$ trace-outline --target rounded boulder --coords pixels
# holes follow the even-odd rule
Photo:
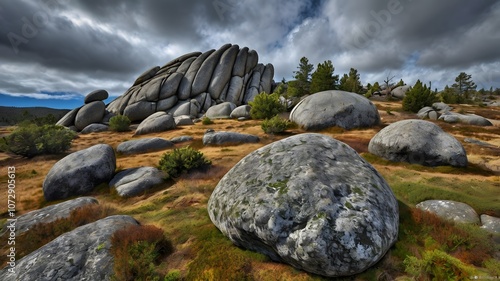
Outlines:
[[[369,144],[368,150],[371,153],[389,160],[397,162],[406,162],[429,166],[436,166],[449,165],[459,167],[466,167],[468,162],[465,149],[459,141],[451,135],[445,132],[438,126],[432,122],[421,120],[404,120],[392,124],[384,128],[373,137]]]
[[[104,102],[100,101],[95,101],[89,103],[85,105],[80,109],[76,115],[75,120],[75,125],[78,130],[82,130],[89,125],[95,123],[100,123],[104,117],[105,111],[105,106]]]
[[[59,200],[78,195],[83,195],[91,191],[100,184],[109,182],[113,177],[116,167],[116,159],[114,151],[110,145],[104,144],[99,144],[89,148],[70,154],[57,162],[50,170],[43,183],[43,190],[44,196],[47,201]]]
[[[377,109],[373,103],[366,98],[358,94],[343,91],[331,90],[314,94],[305,98],[295,106],[290,115],[290,120],[307,130],[320,130],[330,127],[337,126],[346,129],[351,129],[361,127],[368,127],[376,125],[380,122],[380,117]]]
[[[272,143],[257,150],[245,157],[226,174],[217,185],[208,202],[208,212],[213,223],[236,245],[268,255],[273,260],[287,263],[297,268],[313,273],[330,277],[353,275],[362,272],[379,261],[396,241],[398,233],[399,214],[397,200],[388,185],[377,171],[351,148],[342,142],[320,134],[301,134]]]

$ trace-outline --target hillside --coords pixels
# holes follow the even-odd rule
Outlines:
[[[113,214],[124,214],[132,216],[143,224],[151,224],[163,229],[175,248],[172,254],[162,259],[154,268],[163,275],[173,271],[178,272],[186,280],[330,280],[304,272],[285,264],[273,262],[265,256],[236,247],[212,224],[207,213],[207,202],[218,181],[241,159],[253,151],[265,145],[287,137],[306,132],[301,129],[291,129],[282,135],[265,135],[260,128],[261,121],[216,120],[212,125],[196,124],[161,133],[156,133],[143,136],[133,136],[133,132],[118,133],[105,132],[80,135],[73,142],[70,152],[78,151],[96,144],[105,143],[115,147],[123,141],[142,138],[159,137],[167,139],[184,135],[194,136],[193,142],[178,144],[174,147],[190,146],[200,150],[214,164],[205,172],[194,172],[164,184],[139,196],[126,199],[119,197],[106,186],[102,186],[88,195],[98,199],[101,205],[111,209]],[[348,278],[340,280],[412,280],[403,261],[408,257],[423,258],[425,252],[437,249],[443,250],[473,267],[484,276],[491,276],[499,262],[499,244],[493,242],[494,236],[483,232],[477,227],[462,227],[443,222],[416,211],[415,204],[428,199],[457,200],[472,206],[478,214],[488,214],[500,218],[500,202],[498,196],[500,188],[500,123],[493,121],[495,126],[481,127],[432,121],[457,138],[465,147],[470,165],[466,168],[440,167],[435,168],[405,163],[394,163],[368,153],[368,143],[377,132],[396,121],[415,118],[414,114],[401,112],[401,102],[375,101],[383,124],[372,128],[348,130],[335,127],[318,132],[344,142],[353,148],[372,164],[386,180],[398,199],[400,211],[400,227],[399,240],[376,266],[352,279]],[[17,216],[53,203],[45,203],[41,186],[46,175],[52,166],[65,155],[40,156],[28,159],[2,154],[0,158],[0,169],[6,172],[8,166],[15,166],[17,179]],[[203,146],[201,139],[208,128],[217,131],[231,131],[259,135],[261,142],[254,144],[219,146]],[[156,166],[164,151],[132,155],[117,155],[117,170],[143,166]],[[457,109],[464,112],[480,114],[489,118],[500,117],[500,108],[456,105]],[[1,201],[0,206],[0,222],[7,220],[6,201]],[[467,138],[477,139],[492,145],[487,147],[463,141]],[[1,182],[8,180],[5,172],[0,177]]]
[[[10,107],[0,106],[0,126],[4,126],[13,125],[21,121],[26,119],[26,117],[38,118],[45,117],[51,114],[58,120],[70,110],[48,108],[46,107]]]

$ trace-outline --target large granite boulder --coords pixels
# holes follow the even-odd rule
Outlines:
[[[248,143],[256,143],[260,141],[259,137],[254,135],[238,133],[236,132],[228,132],[224,131],[216,132],[212,130],[208,130],[203,137],[203,145],[221,145],[226,144],[230,145]]]
[[[403,85],[405,86],[400,86],[393,89],[391,92],[392,97],[394,97],[402,100],[411,87],[408,85]]]
[[[87,95],[84,100],[84,103],[87,104],[94,101],[102,101],[106,100],[109,96],[108,92],[106,90],[100,89],[98,90],[96,90],[88,94]]]
[[[241,118],[250,119],[251,117],[250,113],[251,109],[252,108],[248,105],[243,105],[236,108],[231,112],[230,117],[231,118],[236,119]]]
[[[175,129],[175,123],[173,115],[165,112],[156,112],[141,122],[136,130],[135,135],[140,135],[152,133],[165,131]]]
[[[230,102],[226,102],[210,107],[205,114],[205,116],[211,119],[226,118],[230,118],[230,116],[232,112],[236,107],[236,105]]]
[[[104,117],[105,111],[105,106],[104,102],[100,101],[95,101],[89,103],[85,105],[80,109],[76,115],[74,124],[78,130],[83,130],[87,126],[93,123],[100,123]]]
[[[126,141],[121,143],[117,146],[117,152],[123,154],[132,154],[145,153],[157,151],[162,150],[173,147],[174,143],[168,140],[158,137],[153,138],[147,138],[135,140]]]
[[[454,201],[446,200],[428,200],[415,205],[418,209],[432,213],[443,219],[459,223],[465,223],[480,224],[480,220],[478,215],[473,208],[468,205],[464,203]]]
[[[142,167],[138,168],[134,168],[125,170],[116,174],[114,178],[110,181],[109,185],[112,189],[116,190],[117,194],[122,197],[130,197],[139,195],[143,193],[147,190],[159,184],[163,183],[164,174],[156,168],[152,167]]]
[[[90,197],[82,197],[48,206],[41,209],[35,210],[22,215],[16,218],[16,236],[29,230],[34,226],[38,224],[45,224],[53,222],[59,219],[67,218],[70,216],[71,212],[77,209],[93,205],[98,203],[97,199]],[[0,236],[7,231],[6,224],[0,233]]]
[[[365,160],[346,144],[323,135],[308,133],[294,136],[272,143],[257,150],[245,157],[226,174],[217,185],[208,202],[208,210],[211,220],[232,242],[241,247],[268,255],[273,260],[287,263],[297,268],[320,275],[331,277],[351,275],[362,272],[380,260],[397,239],[399,220],[398,203],[390,188],[380,174]]]
[[[76,108],[70,111],[59,120],[56,124],[57,125],[61,126],[70,127],[74,125],[74,122],[80,108]]]
[[[290,120],[307,130],[318,130],[330,127],[337,126],[346,129],[350,129],[360,127],[368,127],[376,125],[380,122],[380,117],[377,109],[373,103],[366,98],[358,94],[342,91],[332,90],[317,93],[307,97],[301,101],[295,106],[290,115]]]
[[[59,200],[78,195],[83,195],[91,191],[100,184],[109,182],[113,176],[116,168],[116,159],[114,151],[110,145],[104,144],[99,144],[89,148],[70,154],[57,162],[50,170],[43,183],[43,190],[44,196],[47,201]]]
[[[389,160],[399,162],[407,162],[430,166],[450,165],[460,167],[466,167],[468,162],[466,152],[461,143],[451,135],[445,132],[438,126],[432,122],[421,120],[404,120],[392,124],[379,131],[371,140],[368,147],[369,152]]]
[[[111,280],[113,273],[113,257],[110,251],[112,235],[117,231],[123,229],[128,226],[140,224],[130,216],[111,216],[77,228],[70,232],[63,234],[42,247],[19,260],[16,265],[15,270],[15,274],[10,273],[7,268],[0,270],[0,280],[10,281],[17,280]]]

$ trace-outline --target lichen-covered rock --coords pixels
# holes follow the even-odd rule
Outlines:
[[[330,127],[337,126],[346,129],[350,129],[360,127],[368,127],[376,125],[380,122],[380,117],[377,109],[373,103],[361,95],[349,92],[332,90],[317,93],[307,97],[301,101],[295,106],[290,115],[290,120],[307,130],[318,130]]]
[[[157,137],[153,138],[147,138],[135,140],[126,141],[121,143],[117,146],[117,152],[123,154],[134,154],[151,152],[155,151],[162,150],[172,147],[174,144],[170,141]]]
[[[116,159],[114,151],[110,145],[104,144],[99,144],[89,148],[76,152],[70,154],[57,162],[50,170],[43,183],[43,191],[45,199],[49,201],[64,199],[76,195],[83,195],[91,191],[100,184],[109,182],[113,176],[116,168]]]
[[[81,131],[87,126],[93,123],[100,123],[104,117],[105,111],[105,106],[104,102],[100,101],[95,101],[87,104],[82,107],[77,113],[75,117],[75,125],[77,129]]]
[[[110,251],[111,245],[111,237],[115,232],[128,226],[140,224],[130,216],[111,216],[77,228],[70,232],[63,234],[37,250],[29,254],[18,261],[15,268],[16,274],[10,273],[7,268],[0,270],[0,280],[10,281],[11,280],[111,280],[113,273],[113,257]]]
[[[466,152],[461,143],[451,135],[445,132],[438,126],[432,122],[421,120],[403,120],[392,124],[379,131],[371,140],[368,147],[369,152],[392,161],[414,163],[429,166],[433,166],[448,165],[460,167],[466,167],[468,162]]]
[[[164,174],[156,168],[152,167],[141,167],[139,168],[134,168],[125,170],[116,174],[114,178],[109,183],[110,188],[115,189],[118,195],[122,197],[130,197],[139,195],[143,193],[147,190],[159,184],[163,183]]]
[[[81,197],[75,199],[48,206],[41,209],[35,210],[22,215],[16,218],[16,235],[19,235],[29,230],[34,226],[38,224],[45,224],[50,223],[59,219],[66,218],[70,216],[71,212],[77,209],[88,206],[93,205],[98,203],[97,199],[90,197]],[[7,231],[6,224],[0,233],[0,236]]]
[[[500,218],[495,217],[484,214],[480,216],[482,226],[480,227],[492,233],[496,234],[500,234]]]
[[[168,114],[165,112],[156,112],[141,122],[136,130],[135,135],[140,135],[170,130],[175,128],[175,122],[172,114]]]
[[[218,132],[212,131],[207,131],[203,137],[203,145],[216,145],[231,144],[256,143],[260,141],[258,136],[247,134],[243,134],[235,132],[228,132],[222,131]]]
[[[208,202],[208,212],[213,223],[236,245],[268,255],[275,261],[286,262],[297,268],[310,272],[330,277],[352,275],[364,271],[381,259],[397,239],[399,219],[397,200],[386,182],[376,170],[350,147],[341,142],[320,134],[300,134],[265,146],[251,153],[234,166],[218,183]]]
[[[417,208],[434,214],[443,219],[453,221],[459,223],[465,223],[480,224],[479,216],[478,215],[473,208],[466,204],[465,203],[447,200],[427,200],[416,205]]]

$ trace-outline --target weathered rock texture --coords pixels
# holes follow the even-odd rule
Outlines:
[[[368,147],[369,152],[389,160],[397,162],[407,162],[430,166],[450,165],[460,167],[466,167],[468,162],[465,149],[459,141],[451,135],[445,132],[438,126],[432,122],[421,120],[404,120],[392,124],[379,131],[371,140]]]
[[[211,50],[204,53],[198,52],[190,53],[175,59],[161,67],[157,66],[146,71],[137,78],[132,87],[119,97],[107,105],[106,109],[111,113],[126,115],[133,121],[141,121],[157,111],[171,112],[175,117],[181,115],[190,115],[196,118],[198,114],[204,113],[212,106],[225,102],[230,102],[238,106],[252,101],[257,94],[261,92],[271,93],[273,84],[274,68],[270,63],[266,65],[258,63],[258,55],[256,51],[250,50],[246,47],[240,49],[238,45],[227,44],[216,50]],[[197,108],[191,107],[190,112],[174,113],[179,108],[179,104],[183,104],[192,100],[197,100]],[[75,112],[71,112],[58,123],[70,126],[74,124]],[[90,123],[99,123],[103,116],[99,115],[89,123],[78,124],[76,127],[80,130]],[[86,99],[89,101],[104,98],[103,92],[93,93]]]
[[[35,225],[43,223],[43,224],[50,223],[59,219],[68,218],[73,210],[95,204],[98,204],[98,202],[95,198],[91,197],[81,197],[76,199],[70,200],[60,203],[42,208],[42,209],[35,210],[17,217],[16,224],[16,235],[18,235],[29,230]],[[6,224],[4,228],[0,233],[0,235],[6,231]]]
[[[45,199],[48,201],[58,200],[77,195],[83,195],[91,191],[98,185],[102,183],[109,182],[113,176],[116,168],[116,159],[114,151],[112,147],[106,144],[100,144],[71,154],[58,161],[50,170],[43,183],[43,191]]]
[[[255,143],[259,142],[260,140],[258,136],[248,134],[244,134],[235,132],[228,132],[224,131],[216,132],[212,130],[208,130],[203,137],[203,145],[215,145],[232,144]]]
[[[212,222],[236,245],[268,255],[275,261],[286,262],[297,268],[329,277],[351,275],[364,271],[381,259],[397,239],[399,218],[398,205],[395,197],[388,185],[377,171],[351,148],[342,142],[320,134],[300,134],[265,146],[251,153],[234,166],[220,181],[209,199],[208,210]]]
[[[162,150],[169,148],[174,146],[174,143],[168,140],[158,137],[153,138],[147,138],[135,140],[126,141],[121,143],[117,146],[117,152],[124,154],[134,154],[145,153]]]
[[[110,280],[113,273],[113,258],[110,252],[111,242],[111,237],[116,231],[131,225],[138,225],[137,221],[131,217],[127,216],[112,216],[100,220],[77,228],[60,236],[42,247],[19,260],[15,267],[16,274],[9,273],[6,269],[0,270],[0,280],[94,280]]]
[[[145,191],[159,184],[163,183],[164,174],[156,168],[152,167],[139,167],[125,170],[119,173],[113,178],[109,184],[110,188],[114,188],[119,196],[124,197],[129,197],[139,195]]]
[[[427,200],[416,205],[416,207],[420,209],[434,214],[444,219],[452,221],[459,223],[467,223],[480,224],[480,220],[478,215],[473,208],[466,204],[465,203],[447,200]]]
[[[342,91],[332,90],[317,93],[307,97],[301,101],[295,106],[290,115],[290,119],[306,130],[318,130],[330,127],[337,126],[346,129],[350,129],[360,127],[369,127],[377,124],[381,121],[377,109],[373,103],[364,97],[358,94]]]

